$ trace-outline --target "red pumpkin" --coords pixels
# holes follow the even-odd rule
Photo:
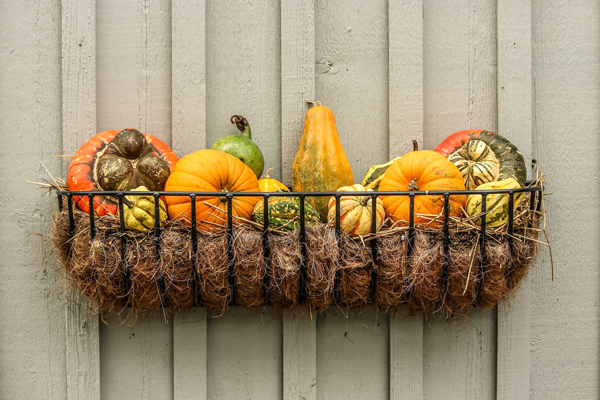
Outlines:
[[[131,190],[144,185],[151,191],[162,191],[167,179],[179,159],[164,142],[152,136],[133,129],[126,129],[121,131],[115,130],[104,131],[93,136],[89,141],[82,145],[75,155],[70,165],[67,178],[67,184],[70,191],[104,191]],[[118,202],[116,198],[99,194],[94,197],[94,214],[101,216],[111,213],[118,214]],[[89,201],[87,196],[83,197],[74,196],[73,199],[80,210],[89,213]]]

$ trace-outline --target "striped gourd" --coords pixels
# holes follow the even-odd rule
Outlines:
[[[466,189],[472,190],[484,183],[499,181],[509,178],[514,178],[522,187],[526,183],[527,173],[523,156],[514,144],[499,134],[483,130],[467,130],[454,133],[448,137],[433,150],[445,156],[458,167],[464,179]]]
[[[365,235],[372,232],[372,200],[371,196],[360,196],[354,195],[352,196],[344,196],[340,197],[340,227],[343,231],[348,233],[353,236],[358,235]],[[382,199],[378,197],[376,203],[376,208],[377,212],[376,219],[376,229],[378,230],[382,224],[385,217],[385,212]],[[368,189],[360,184],[355,184],[351,186],[345,186],[338,189],[337,192],[373,192],[373,189]],[[331,197],[328,206],[328,222],[332,224],[335,223],[336,215],[336,202],[334,197]]]
[[[386,163],[378,165],[374,165],[369,168],[366,173],[361,184],[363,186],[368,189],[378,190],[379,184],[388,168],[396,161],[400,159],[400,157],[396,157]]]
[[[268,202],[269,212],[269,217],[268,226],[271,228],[288,232],[300,227],[300,201],[298,197],[271,197]],[[313,225],[320,221],[319,213],[306,200],[305,205],[305,225]],[[264,224],[264,201],[260,200],[256,205],[253,211],[253,217],[254,221],[260,224]]]
[[[472,190],[481,185],[486,183],[495,181],[498,176],[499,170],[499,162],[487,144],[481,140],[473,140],[467,142],[456,152],[448,157],[449,161],[453,162],[461,172],[465,181],[466,190]]]
[[[498,227],[508,222],[509,204],[509,194],[488,194],[486,197],[486,225],[492,227]],[[508,178],[501,181],[490,182],[478,186],[475,190],[517,189],[521,187],[515,179]],[[469,216],[480,214],[482,211],[482,195],[478,194],[473,194],[468,196],[466,204],[466,211]],[[525,196],[523,193],[515,193],[514,198],[514,202],[513,213]],[[475,218],[474,222],[481,225],[481,218]]]

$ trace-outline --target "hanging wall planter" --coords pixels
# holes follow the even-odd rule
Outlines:
[[[375,210],[378,196],[406,197],[410,210],[408,224],[383,227],[374,234],[353,238],[341,229],[340,204],[344,196],[364,196],[365,192],[335,192],[313,193],[271,192],[226,193],[225,198],[225,220],[223,228],[210,231],[190,228],[200,224],[193,209],[189,226],[179,220],[162,221],[156,217],[155,228],[148,233],[126,230],[124,219],[110,214],[103,216],[85,213],[74,206],[74,198],[87,198],[91,207],[96,192],[58,191],[60,210],[56,215],[53,238],[59,259],[71,281],[96,304],[99,312],[119,312],[126,308],[136,314],[168,308],[176,312],[200,305],[219,316],[232,304],[254,309],[269,305],[285,311],[307,306],[314,313],[335,305],[346,307],[375,306],[384,311],[394,311],[405,306],[409,313],[445,311],[449,316],[465,314],[471,307],[490,308],[516,290],[531,265],[536,253],[541,211],[541,187],[533,183],[524,188],[494,189],[478,193],[483,199],[502,194],[508,198],[508,223],[498,228],[489,228],[482,217],[480,226],[467,217],[450,217],[450,196],[473,194],[466,191],[443,192],[367,192]],[[237,222],[231,210],[236,197],[260,197],[267,216],[274,197],[295,197],[299,199],[299,229],[285,233],[268,227],[268,217],[262,225]],[[306,225],[305,212],[309,196],[332,198],[335,203],[335,221]],[[114,192],[103,193],[117,199],[118,210],[124,210],[127,196],[149,196],[156,199],[172,196],[188,196],[192,208],[196,207],[196,199],[218,197],[222,193],[182,192]],[[434,227],[415,223],[414,205],[421,196],[439,196],[443,202],[442,214],[434,216],[418,215],[421,219],[431,218],[439,223]],[[517,196],[525,197],[514,212],[510,212]],[[376,209],[371,222],[376,227]],[[480,205],[486,210],[486,199]]]

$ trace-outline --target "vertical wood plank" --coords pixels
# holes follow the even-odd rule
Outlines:
[[[291,184],[292,164],[295,157],[303,130],[305,113],[307,109],[306,100],[315,97],[315,4],[314,0],[281,0],[281,66],[282,148],[282,179],[284,183]]]
[[[317,321],[317,399],[387,399],[389,395],[389,370],[388,366],[390,361],[389,344],[389,318],[385,315],[379,313],[372,306],[360,312],[344,311],[337,308],[330,309],[325,316],[320,317]]]
[[[55,196],[45,197],[39,188],[24,182],[48,177],[40,162],[41,160],[56,178],[62,176],[62,160],[55,158],[61,151],[61,18],[60,1],[40,1],[22,2],[0,1],[0,113],[0,186],[0,399],[67,399],[67,373],[65,321],[64,282],[50,242],[40,235],[48,235],[52,226],[52,216],[57,204]]]
[[[318,99],[333,111],[340,140],[352,168],[355,182],[361,182],[367,170],[371,165],[388,162],[388,38],[387,1],[378,0],[369,2],[336,0],[317,0],[315,18],[316,94]],[[368,145],[364,144],[368,137]]]
[[[208,346],[208,399],[281,399],[283,390],[282,355],[282,330],[281,315],[272,309],[265,308],[261,312],[234,307],[221,317],[212,319],[209,323]]]
[[[172,146],[174,151],[180,157],[206,147],[206,1],[190,2],[183,0],[173,0],[172,7]]]
[[[392,158],[406,153],[412,150],[412,139],[417,140],[423,147],[423,0],[390,0],[388,9],[389,37],[389,151],[388,158]],[[390,399],[423,399],[423,316],[402,318],[398,315],[389,319],[390,363]]]
[[[254,2],[239,0],[223,2],[214,0],[206,2],[206,89],[207,93],[206,114],[206,146],[210,147],[221,137],[240,134],[230,120],[231,115],[240,114],[247,118],[252,129],[252,139],[263,152],[266,168],[274,167],[274,177],[279,177],[281,172],[281,54],[280,29],[281,11],[279,1],[274,0]],[[208,319],[208,398],[245,398],[280,399],[283,391],[282,382],[282,319],[280,314],[267,309],[260,312],[234,307],[221,317]]]
[[[550,257],[546,248],[541,252],[531,273],[532,301],[531,306],[530,399],[569,398],[573,399],[600,398],[600,344],[598,333],[600,329],[600,245],[600,187],[599,182],[600,160],[600,49],[600,8],[597,0],[578,1],[577,5],[565,0],[544,1],[534,0],[532,4],[532,50],[534,91],[533,156],[548,178],[545,184],[546,191],[553,194],[546,197],[547,232],[552,243],[554,258],[554,281],[551,281]]]
[[[292,165],[303,130],[304,115],[307,109],[306,99],[315,98],[315,7],[314,0],[282,0],[281,5],[281,109],[282,131],[281,136],[282,178],[284,183],[291,184]],[[287,315],[283,316],[283,399],[288,400],[305,399],[315,400],[317,391],[316,350],[316,320],[311,321],[309,315],[302,313],[297,316]]]
[[[426,0],[424,10],[424,140],[426,149],[432,149],[450,133],[465,129],[488,129],[494,131],[497,127],[496,89],[497,85],[496,66],[496,8],[494,2],[478,2],[474,0],[465,0],[449,3]],[[473,309],[468,320],[447,322],[441,314],[427,316],[424,331],[424,398],[467,398],[490,399],[495,397],[496,374],[496,313],[492,311],[483,313]]]
[[[95,1],[78,1],[64,0],[62,4],[62,119],[63,123],[62,136],[62,154],[74,155],[81,145],[96,133],[96,12]],[[86,306],[88,301],[75,289],[70,292],[70,306],[66,309],[67,357],[67,398],[72,399],[100,399],[100,363],[99,318],[91,314]],[[70,159],[65,161],[62,176],[66,176]]]
[[[498,81],[497,85],[498,99],[498,132],[513,142],[523,154],[527,166],[531,165],[532,151],[532,124],[533,100],[532,96],[531,9],[531,1],[497,0]],[[527,280],[510,302],[503,302],[498,305],[497,338],[497,400],[504,399],[528,398],[530,393],[531,294],[529,282]]]
[[[180,157],[206,147],[206,1],[192,2],[181,0],[173,0],[172,7],[172,132],[173,150]],[[175,315],[173,321],[173,381],[174,399],[206,399],[208,395],[207,378],[207,317],[204,308],[198,308]]]
[[[274,0],[255,2],[237,0],[228,2],[214,1],[207,2],[207,101],[207,139],[206,146],[210,148],[217,140],[225,136],[240,134],[229,118],[236,113],[247,118],[252,130],[252,139],[263,152],[266,170],[271,167],[275,170],[270,177],[279,178],[281,173],[281,109],[280,52],[280,2]]]
[[[96,2],[97,82],[97,112],[98,130],[132,127],[153,135],[171,145],[171,66],[171,2],[152,2],[148,0],[137,2],[124,2],[116,0]],[[165,322],[161,312],[154,316],[137,320],[133,327],[121,325],[121,316],[113,315],[106,319],[108,325],[102,325],[100,331],[101,390],[103,399],[122,398],[169,399],[173,398],[173,326]]]
[[[317,0],[315,14],[316,97],[335,114],[337,127],[341,142],[353,170],[354,180],[359,183],[370,165],[388,162],[389,148],[389,92],[388,1],[361,1]],[[389,338],[388,315],[378,314],[371,308],[356,316],[353,310],[346,319],[337,308],[317,319],[317,398],[387,398],[390,392],[389,379]]]

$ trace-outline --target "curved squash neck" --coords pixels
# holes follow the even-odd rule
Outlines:
[[[252,139],[250,126],[246,118],[240,115],[233,115],[231,118],[231,122],[236,125],[236,126],[241,133],[240,132],[240,137],[242,137],[246,138],[250,140]]]

